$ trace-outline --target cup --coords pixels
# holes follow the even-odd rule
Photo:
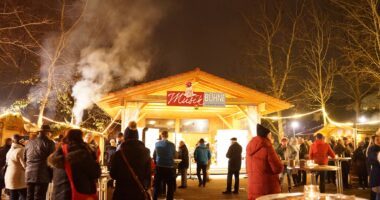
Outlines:
[[[307,200],[318,200],[320,198],[320,194],[319,187],[318,185],[305,185],[304,188],[304,199]]]

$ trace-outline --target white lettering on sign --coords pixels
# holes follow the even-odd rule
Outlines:
[[[205,92],[204,95],[204,106],[225,106],[226,98],[225,99],[225,94],[223,93],[209,92]]]

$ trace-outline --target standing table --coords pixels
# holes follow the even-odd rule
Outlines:
[[[320,165],[317,165],[313,166],[307,166],[301,167],[297,166],[293,167],[288,167],[288,169],[296,169],[303,170],[310,174],[311,172],[311,182],[312,184],[316,184],[317,183],[316,176],[316,172],[326,171],[332,171],[339,172],[341,168],[340,168],[336,166]],[[339,183],[342,183],[342,176],[336,176],[337,180],[337,193],[342,193],[343,191],[343,185]]]
[[[336,179],[340,181],[339,184],[341,186],[341,190],[337,193],[343,193],[343,188],[342,173],[342,169],[341,165],[342,161],[349,161],[352,159],[349,157],[336,157],[334,158],[329,158],[329,161],[334,161],[336,167],[340,168],[339,169],[337,172],[336,176],[338,177],[339,175],[339,180],[338,178]],[[337,184],[338,186],[338,183]]]

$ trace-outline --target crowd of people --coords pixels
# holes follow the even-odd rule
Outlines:
[[[71,129],[54,141],[50,139],[51,131],[49,126],[44,125],[35,137],[26,141],[24,136],[16,134],[11,138],[6,140],[5,144],[0,150],[0,188],[5,188],[11,200],[45,200],[49,185],[52,181],[52,187],[51,199],[58,200],[98,200],[97,193],[98,180],[101,174],[100,157],[100,150],[92,134],[84,134],[80,129]],[[279,146],[275,146],[270,130],[259,124],[257,124],[257,136],[252,138],[246,148],[246,171],[248,178],[248,199],[253,200],[263,195],[281,193],[281,187],[286,177],[289,188],[307,184],[307,175],[305,171],[292,168],[287,166],[291,160],[311,160],[320,165],[332,165],[328,158],[343,157],[352,157],[351,161],[342,162],[343,185],[347,190],[352,187],[349,183],[349,170],[355,170],[359,180],[359,189],[371,188],[371,199],[380,199],[380,130],[371,138],[367,138],[359,143],[357,149],[348,138],[326,138],[320,133],[316,134],[313,142],[298,138],[281,138]],[[169,200],[173,200],[176,189],[184,189],[188,187],[187,182],[188,169],[191,163],[191,157],[185,142],[181,140],[177,152],[175,144],[168,140],[169,133],[165,130],[160,133],[160,137],[156,143],[152,158],[150,151],[139,138],[136,122],[130,122],[124,133],[119,133],[115,139],[111,139],[105,150],[104,162],[107,166],[112,180],[108,182],[108,187],[113,187],[113,200],[133,199],[138,200],[152,199],[156,200],[163,195]],[[228,168],[225,195],[239,194],[239,179],[242,161],[243,148],[238,142],[236,138],[231,138],[231,144],[227,152]],[[212,155],[206,141],[201,138],[194,151],[193,157],[197,167],[198,187],[206,187],[208,180],[208,170]],[[321,172],[318,174],[320,191],[325,192],[325,181],[335,183],[336,174]],[[176,179],[178,175],[181,179],[180,184],[177,188]],[[180,163],[176,163],[175,159],[180,159]],[[236,180],[232,188],[233,177]]]

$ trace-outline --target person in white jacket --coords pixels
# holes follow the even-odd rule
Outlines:
[[[10,200],[25,200],[27,193],[27,188],[25,180],[25,168],[26,166],[24,158],[24,150],[23,139],[21,135],[15,134],[12,139],[12,144],[11,148],[6,155],[7,167],[5,174],[5,186],[10,192]]]

